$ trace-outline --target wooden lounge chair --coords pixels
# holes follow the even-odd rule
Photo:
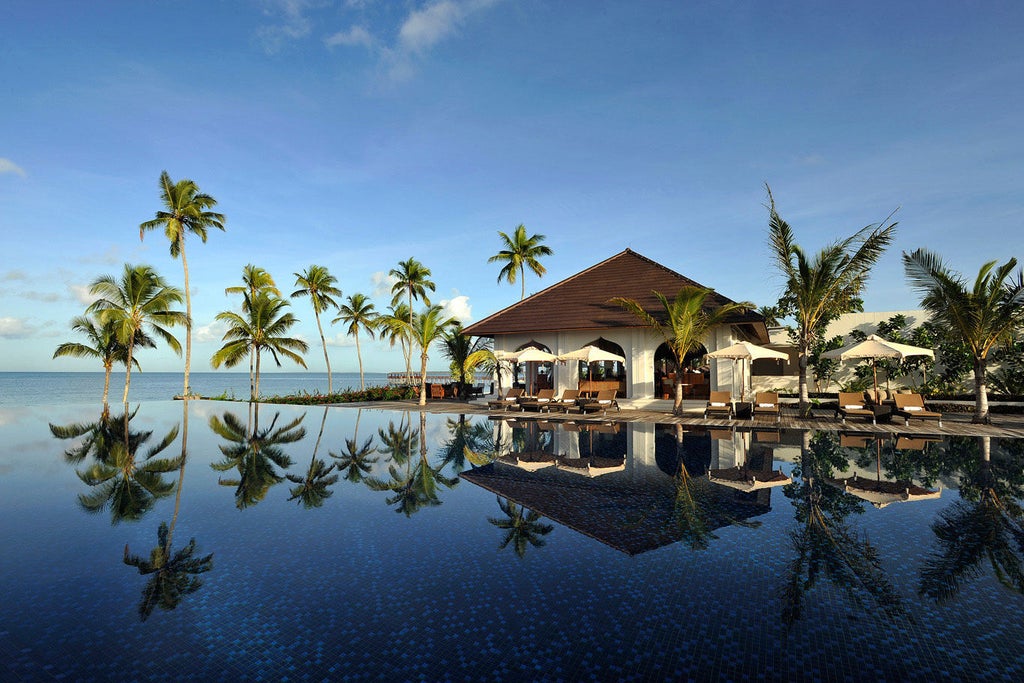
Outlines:
[[[774,392],[757,392],[751,413],[751,422],[759,415],[774,415],[777,423],[781,422],[781,413],[779,403],[778,393]]]
[[[863,393],[857,392],[840,392],[835,417],[841,417],[844,425],[848,417],[861,417],[870,418],[873,424],[877,424],[876,412],[869,406]]]
[[[918,419],[933,419],[937,420],[938,426],[942,427],[942,413],[931,411],[926,408],[921,394],[912,393],[910,394],[894,394],[893,396],[895,403],[895,414],[904,418],[905,422],[905,426],[909,426],[909,419],[913,418]]]
[[[565,389],[560,397],[556,398],[551,401],[551,408],[564,409],[572,408],[576,406],[580,393],[578,389]]]
[[[525,398],[519,401],[520,409],[525,410],[545,411],[549,409],[551,403],[554,398],[554,389],[541,389],[535,397]]]
[[[709,415],[725,416],[729,419],[734,418],[734,410],[731,398],[731,393],[728,391],[711,391],[709,395],[709,399],[705,408],[703,418],[707,419]]]
[[[596,398],[590,399],[584,402],[579,405],[579,410],[585,413],[600,410],[605,415],[610,407],[614,407],[618,412],[620,409],[615,398],[617,391],[614,389],[606,389],[598,391]]]
[[[509,388],[504,397],[487,402],[488,409],[500,409],[507,410],[513,407],[518,409],[518,399],[524,394],[524,388]]]

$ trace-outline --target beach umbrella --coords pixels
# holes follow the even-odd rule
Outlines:
[[[788,361],[789,357],[787,353],[766,348],[745,341],[741,341],[719,350],[707,354],[705,358],[718,358],[733,359],[734,365],[739,361],[745,361],[751,364],[754,360],[765,359],[775,359]],[[744,402],[746,383],[746,378],[743,373],[743,366],[741,365],[741,372],[740,381],[741,391],[740,402]]]
[[[625,363],[625,358],[617,354],[604,350],[592,345],[588,345],[579,349],[558,355],[558,360],[563,361],[581,361],[587,363],[588,371],[588,381],[592,379],[592,363],[611,361]]]
[[[877,358],[902,359],[911,356],[926,356],[934,358],[934,352],[929,349],[892,342],[876,335],[871,335],[864,340],[853,343],[838,349],[828,351],[822,354],[823,358],[846,360],[854,359],[859,360],[872,359],[874,394],[877,398],[878,393],[877,372]]]

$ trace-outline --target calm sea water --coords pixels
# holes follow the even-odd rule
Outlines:
[[[102,397],[104,373],[78,372],[0,372],[0,405],[22,405],[99,403]],[[181,393],[183,388],[183,374],[176,372],[136,372],[132,374],[129,398],[131,402],[168,400]],[[267,396],[307,392],[327,392],[327,373],[303,372],[283,373],[265,373],[261,375],[260,393]],[[205,396],[227,395],[245,399],[249,394],[249,373],[225,372],[194,372],[189,375],[193,391]],[[359,387],[359,373],[333,373],[334,390]],[[120,401],[124,385],[124,373],[113,372],[111,378],[109,401],[114,404]],[[387,373],[364,373],[366,386],[387,385]]]

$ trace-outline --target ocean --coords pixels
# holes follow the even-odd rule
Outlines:
[[[0,372],[0,406],[70,404],[81,403],[98,405],[102,398],[104,374],[100,372]],[[183,372],[133,372],[129,396],[131,403],[169,400],[183,391]],[[262,373],[260,380],[260,393],[264,396],[304,393],[327,392],[327,374],[317,372],[283,372],[279,373]],[[215,396],[225,393],[243,400],[249,396],[249,372],[191,372],[190,381],[193,392],[206,396]],[[335,391],[359,387],[359,373],[333,373],[333,383]],[[114,372],[111,376],[109,400],[112,405],[120,402],[124,385],[124,372]],[[366,386],[387,385],[387,373],[364,373]]]

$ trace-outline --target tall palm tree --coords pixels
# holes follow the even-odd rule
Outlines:
[[[243,269],[242,281],[244,285],[225,288],[225,295],[236,294],[242,294],[243,298],[242,310],[247,313],[251,308],[250,303],[260,291],[280,297],[281,295],[271,275],[264,269],[248,263]],[[255,357],[254,353],[250,352],[249,359],[250,391],[251,395],[255,393],[254,369]]]
[[[360,329],[364,330],[370,338],[374,338],[380,316],[375,310],[374,304],[362,293],[356,293],[347,297],[347,301],[339,306],[339,315],[333,319],[332,323],[342,322],[347,325],[346,333],[354,337],[356,346],[360,377],[360,390],[365,389],[364,377],[359,340],[359,333]]]
[[[803,416],[809,412],[807,373],[810,350],[816,340],[825,333],[828,323],[840,315],[860,307],[860,297],[871,269],[894,238],[896,223],[891,221],[892,214],[880,223],[866,226],[849,237],[829,245],[810,257],[795,243],[792,228],[778,215],[770,189],[766,185],[769,201],[769,240],[773,259],[786,281],[785,290],[779,304],[783,317],[793,316],[797,325],[797,346],[799,354],[799,410]]]
[[[683,286],[672,301],[659,292],[652,292],[661,304],[661,310],[650,312],[644,309],[640,303],[632,299],[617,296],[610,301],[621,306],[651,328],[658,335],[663,338],[675,358],[678,368],[682,368],[687,354],[698,349],[710,335],[713,328],[723,323],[731,316],[754,307],[751,302],[734,302],[712,309],[706,301],[713,290],[696,286]],[[682,414],[683,388],[681,382],[683,372],[676,372],[674,414]]]
[[[387,341],[392,349],[398,342],[405,360],[407,383],[411,384],[411,354],[410,331],[410,309],[403,303],[397,304],[393,303],[384,314],[380,315],[377,321],[377,327],[381,339]]]
[[[971,289],[961,275],[952,270],[935,254],[924,249],[919,249],[909,254],[902,254],[906,275],[911,284],[922,296],[922,305],[931,315],[933,321],[967,345],[974,359],[975,409],[972,422],[987,423],[989,419],[986,372],[989,353],[996,347],[1012,340],[1014,330],[1024,323],[1024,272],[1018,270],[1014,279],[1013,270],[1018,263],[1014,257],[997,268],[995,260],[982,265]]]
[[[435,283],[429,279],[432,271],[411,257],[405,261],[400,261],[397,268],[391,270],[388,274],[396,279],[392,287],[392,307],[397,306],[405,296],[406,301],[409,326],[412,327],[413,311],[413,303],[415,299],[422,300],[426,306],[432,305],[426,293],[429,288],[431,292],[435,291]],[[407,379],[411,384],[411,344],[406,350]]]
[[[102,399],[105,411],[108,405],[109,386],[112,369],[115,363],[127,363],[127,346],[118,340],[116,330],[112,321],[105,324],[100,321],[97,316],[77,316],[71,320],[71,329],[83,334],[88,340],[87,344],[76,342],[66,342],[59,345],[53,354],[53,358],[63,357],[92,358],[99,359],[103,366],[105,375]],[[136,346],[155,348],[155,342],[142,332],[136,334]],[[141,369],[138,361],[133,358],[132,363],[136,369]]]
[[[126,373],[123,402],[128,403],[131,369],[134,363],[134,349],[137,344],[147,345],[140,336],[150,334],[161,338],[179,355],[181,350],[179,341],[165,328],[187,322],[187,315],[170,307],[182,301],[182,291],[171,286],[148,265],[135,266],[125,264],[120,281],[109,275],[99,277],[91,284],[90,292],[99,298],[87,309],[87,313],[97,313],[103,325],[112,324],[118,341],[126,347]]]
[[[521,224],[516,227],[511,237],[503,231],[498,231],[503,247],[498,253],[488,259],[488,263],[497,262],[504,263],[497,278],[498,283],[505,279],[509,284],[515,284],[517,277],[521,282],[521,301],[525,296],[525,270],[528,266],[538,277],[542,277],[547,270],[539,261],[540,256],[550,256],[553,252],[550,247],[540,244],[546,237],[542,234],[537,234],[527,237],[525,226]]]
[[[414,316],[411,325],[411,335],[420,350],[420,358],[421,362],[420,377],[419,405],[426,405],[426,385],[428,354],[430,345],[442,339],[448,328],[457,323],[454,318],[443,318],[443,311],[442,307],[435,305],[429,307],[419,314]]]
[[[183,396],[189,396],[191,392],[189,381],[191,359],[192,329],[192,317],[188,266],[185,248],[186,234],[193,233],[205,244],[208,230],[212,228],[224,230],[225,215],[208,211],[218,203],[212,196],[201,192],[194,181],[185,179],[173,182],[167,172],[163,170],[159,180],[160,196],[164,209],[156,211],[155,218],[140,224],[140,241],[148,230],[162,228],[170,243],[170,253],[173,258],[181,257],[184,275],[184,289],[186,308],[186,347]]]
[[[227,367],[234,367],[251,352],[255,354],[255,381],[250,401],[256,401],[259,395],[259,383],[261,368],[261,354],[264,349],[269,351],[278,367],[282,366],[278,355],[282,355],[305,368],[306,364],[299,352],[304,353],[308,351],[308,345],[300,339],[284,336],[297,321],[293,314],[283,311],[289,305],[287,301],[260,291],[250,303],[250,310],[243,315],[229,311],[218,314],[215,319],[228,323],[229,327],[223,338],[226,343],[215,353],[211,360],[213,367],[218,369],[222,363]]]
[[[477,367],[486,361],[487,355],[480,352],[490,348],[491,340],[481,337],[477,337],[474,342],[473,337],[462,334],[462,325],[457,321],[443,334],[441,350],[444,356],[451,361],[452,374],[459,380],[459,396],[465,399],[467,386],[467,376],[472,377]]]
[[[341,290],[336,287],[337,279],[331,275],[326,267],[312,264],[305,271],[294,273],[296,280],[295,285],[300,288],[291,293],[291,297],[308,296],[312,304],[318,329],[322,344],[328,377],[328,394],[333,394],[332,373],[325,339],[320,318],[320,313],[330,308],[338,309],[338,304],[334,297],[340,298],[342,294]]]

